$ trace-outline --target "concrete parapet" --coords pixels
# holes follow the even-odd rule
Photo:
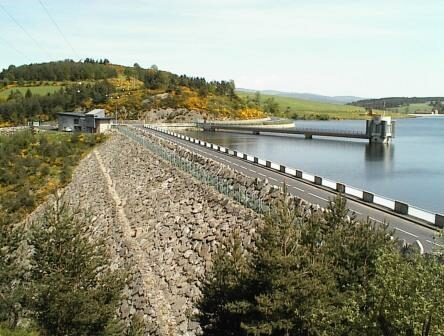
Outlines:
[[[296,170],[295,176],[298,178],[302,178],[303,172],[299,170]]]
[[[247,160],[248,157],[247,154],[243,154],[243,159],[246,160]]]
[[[397,201],[395,201],[395,207],[394,211],[397,213],[403,214],[407,215],[408,213],[408,208],[409,208],[408,204]]]
[[[258,164],[258,159],[259,161],[258,157],[254,157],[254,163]]]
[[[233,149],[233,156],[237,157],[237,151],[234,151]]]
[[[444,228],[444,215],[438,214],[436,214],[435,217],[435,225],[441,228]]]
[[[340,183],[336,183],[336,190],[339,194],[340,193],[344,194],[346,190],[345,191],[346,187],[344,184]]]
[[[315,176],[314,179],[314,183],[317,185],[322,185],[322,177],[319,176]]]
[[[362,196],[363,201],[370,203],[373,203],[374,198],[374,194],[364,191],[363,192],[363,198]]]
[[[285,173],[285,166],[281,165],[280,164],[280,168],[279,171]]]
[[[271,161],[268,161],[267,159],[266,163],[266,167],[271,168]]]

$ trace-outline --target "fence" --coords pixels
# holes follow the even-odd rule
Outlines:
[[[183,140],[191,142],[210,149],[236,157],[292,177],[310,182],[328,189],[334,192],[338,192],[372,205],[372,204],[394,212],[395,213],[402,216],[408,216],[413,220],[419,220],[435,226],[439,228],[444,228],[444,215],[434,213],[400,201],[394,200],[366,191],[361,190],[344,184],[325,179],[320,176],[314,175],[276,163],[233,150],[201,140],[150,125],[144,125],[144,127],[153,130],[176,137]]]
[[[240,184],[233,184],[223,177],[211,174],[208,170],[195,162],[187,159],[166,148],[151,141],[145,140],[145,137],[138,134],[129,128],[124,126],[115,126],[120,132],[170,163],[174,166],[190,174],[202,183],[214,188],[219,192],[233,199],[256,212],[262,214],[268,213],[270,209],[270,205],[265,201]]]

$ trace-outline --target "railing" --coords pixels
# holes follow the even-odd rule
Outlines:
[[[270,205],[265,201],[250,191],[244,186],[237,184],[234,185],[224,178],[220,176],[212,174],[205,168],[191,160],[188,160],[163,146],[156,144],[151,141],[145,140],[145,138],[128,127],[122,126],[115,126],[120,132],[149,150],[174,166],[190,174],[202,183],[214,188],[219,192],[231,198],[258,213],[263,214],[268,213],[270,209]]]
[[[364,132],[351,130],[331,129],[324,129],[306,128],[294,128],[295,131],[298,131],[306,133],[321,133],[319,134],[326,133],[346,134],[349,135],[360,135],[364,136],[367,134]]]
[[[310,174],[297,169],[291,168],[286,166],[233,150],[198,139],[149,125],[144,125],[144,127],[153,130],[176,137],[225,154],[236,157],[278,172],[292,177],[297,179],[301,179],[323,187],[333,192],[338,192],[357,200],[389,210],[401,216],[407,216],[414,221],[415,219],[430,224],[439,228],[444,228],[444,215],[431,212],[408,204],[400,201],[394,200],[366,191],[340,183],[329,180],[319,176]]]

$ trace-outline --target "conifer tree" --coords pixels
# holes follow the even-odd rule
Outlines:
[[[12,221],[8,215],[0,209],[0,322],[5,320],[10,328],[14,328],[17,324],[22,312],[26,297],[27,288],[26,277],[26,264],[23,262],[21,249],[24,235],[21,226],[12,226]]]
[[[104,335],[113,321],[117,302],[124,283],[124,273],[110,270],[109,266],[108,254],[103,241],[89,237],[87,218],[77,211],[70,211],[65,204],[58,198],[54,207],[47,211],[42,220],[33,224],[30,241],[33,248],[32,266],[33,294],[30,307],[40,328],[48,335]]]
[[[197,319],[202,327],[205,335],[224,335],[230,336],[246,334],[241,327],[241,323],[246,307],[239,304],[239,300],[244,300],[248,295],[245,284],[248,266],[248,261],[238,233],[235,233],[229,241],[224,249],[220,249],[214,258],[214,265],[211,271],[202,282],[201,290],[203,298],[198,304],[199,313]],[[234,302],[238,305],[236,307],[232,306]]]

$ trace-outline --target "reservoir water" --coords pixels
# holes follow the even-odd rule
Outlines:
[[[394,199],[406,202],[427,210],[444,214],[444,117],[428,118],[402,119],[396,121],[396,137],[390,145],[368,144],[367,141],[329,138],[307,140],[300,136],[255,135],[224,132],[185,132],[189,135],[233,149],[310,173]],[[365,131],[365,121],[299,121],[295,122],[297,127]]]

